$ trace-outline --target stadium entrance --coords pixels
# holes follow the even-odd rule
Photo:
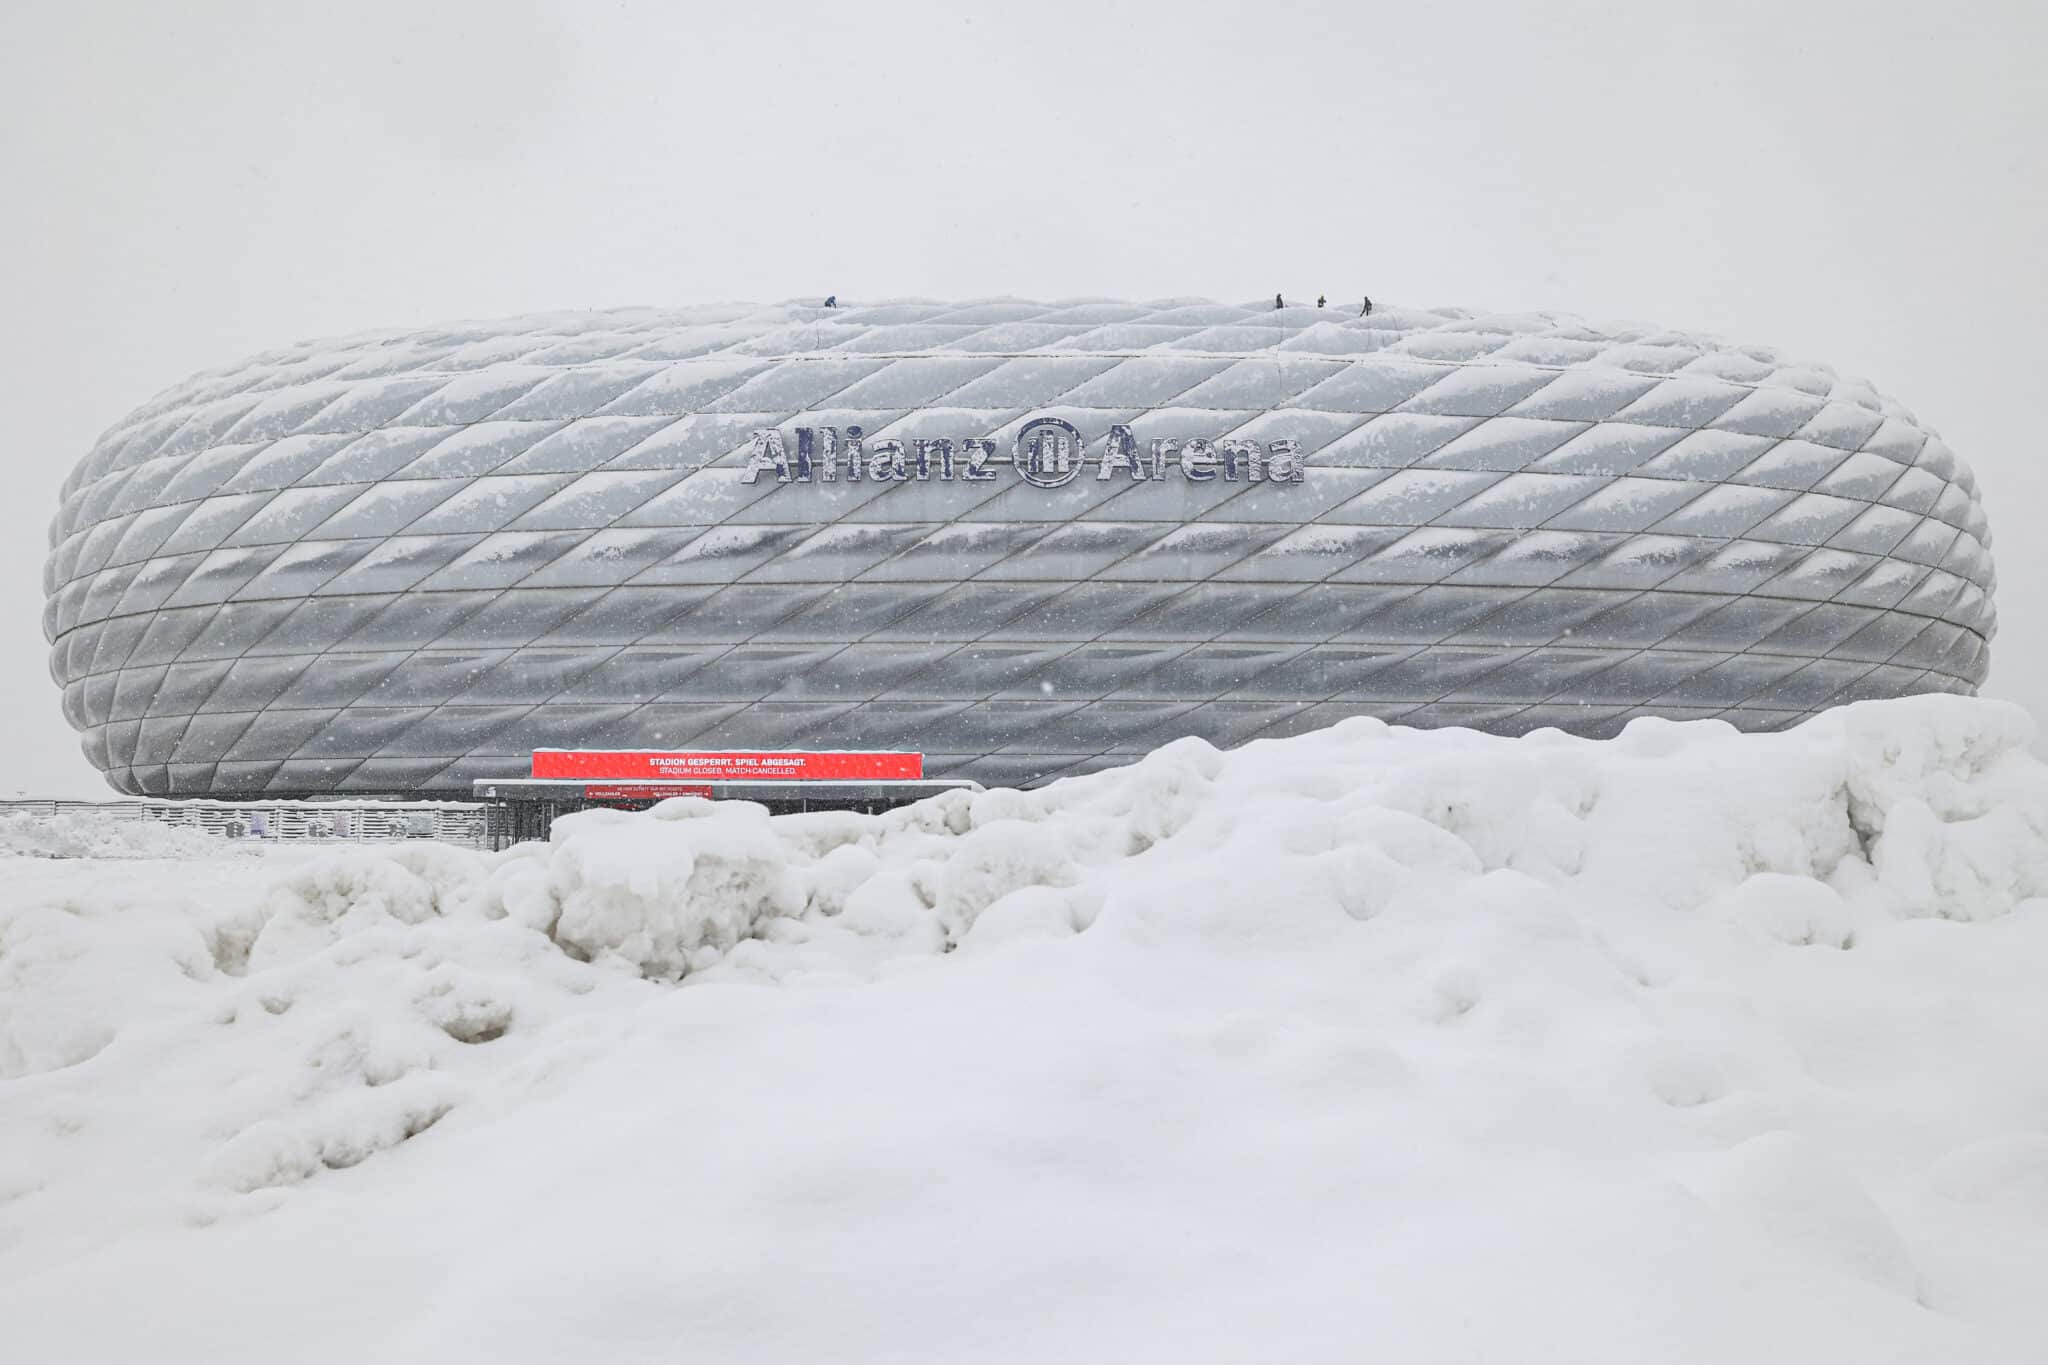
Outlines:
[[[875,813],[954,789],[981,790],[980,784],[968,780],[924,778],[922,754],[896,751],[764,751],[536,750],[532,756],[532,776],[522,779],[479,779],[473,785],[474,797],[488,808],[490,847],[549,838],[553,821],[561,815],[592,808],[640,810],[676,796],[753,801],[779,813],[819,810],[850,810]]]

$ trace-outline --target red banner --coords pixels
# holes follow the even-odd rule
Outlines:
[[[844,752],[724,751],[678,752],[638,750],[625,751],[536,750],[531,757],[533,778],[614,781],[676,780],[703,781],[915,781],[923,779],[922,754],[904,752]]]

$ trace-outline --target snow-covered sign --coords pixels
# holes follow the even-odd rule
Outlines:
[[[933,480],[993,481],[1004,463],[1028,484],[1051,490],[1072,482],[1089,462],[1088,441],[1074,425],[1058,417],[1038,416],[1019,425],[1008,460],[996,455],[997,441],[984,437],[867,440],[860,425],[796,427],[789,442],[776,427],[755,430],[741,482],[752,485],[765,473],[784,483]],[[1179,476],[1193,482],[1229,481],[1301,483],[1305,477],[1299,442],[1289,439],[1268,440],[1155,437],[1142,446],[1130,424],[1111,424],[1095,462],[1095,479],[1108,480],[1120,474],[1135,482]]]

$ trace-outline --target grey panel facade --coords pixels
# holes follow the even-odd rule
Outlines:
[[[466,791],[472,778],[522,776],[534,747],[920,748],[932,776],[1021,784],[1113,765],[1185,733],[1228,745],[1369,713],[1398,723],[1607,734],[1645,713],[1775,729],[1847,700],[1977,687],[1995,626],[1989,532],[1970,471],[1907,409],[1833,370],[1703,336],[1541,315],[1089,300],[745,306],[554,315],[302,344],[193,377],[122,420],[69,476],[51,535],[45,625],[66,714],[115,788],[147,796]],[[1053,421],[1075,433],[1078,464],[1034,462],[1062,454]]]

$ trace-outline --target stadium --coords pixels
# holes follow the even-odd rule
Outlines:
[[[1705,336],[1547,315],[1155,301],[996,301],[708,307],[547,315],[303,343],[192,377],[118,422],[69,477],[51,533],[45,626],[66,715],[111,786],[130,795],[232,798],[367,795],[467,797],[481,782],[526,777],[535,750],[910,751],[933,778],[1019,786],[1116,765],[1185,734],[1228,746],[1367,715],[1406,725],[1610,734],[1644,714],[1778,729],[1851,699],[1976,690],[1995,628],[1990,536],[1970,472],[1908,409],[1831,369]]]

